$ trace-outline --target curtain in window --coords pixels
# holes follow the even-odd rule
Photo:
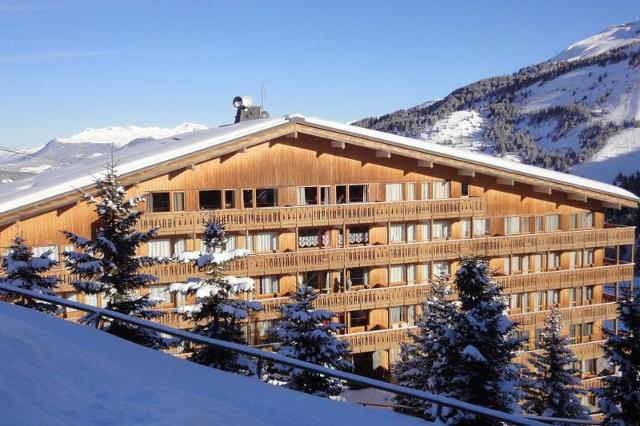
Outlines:
[[[261,294],[271,294],[279,292],[279,284],[277,276],[266,276],[261,278],[260,283],[260,290]]]
[[[277,250],[277,233],[273,232],[262,232],[256,234],[256,251],[261,252]]]
[[[461,219],[461,234],[463,238],[470,238],[471,236],[471,219]]]
[[[527,255],[523,255],[522,258],[521,263],[522,263],[521,267],[521,271],[523,274],[527,274],[529,271],[529,256]]]
[[[391,224],[389,227],[389,239],[390,243],[403,242],[404,240],[405,226],[402,224]]]
[[[176,254],[181,253],[185,251],[185,239],[180,238],[175,240],[173,246],[173,253]]]
[[[429,241],[430,239],[430,224],[428,223],[424,223],[420,225],[421,227],[421,240],[424,241]]]
[[[592,249],[586,249],[584,252],[584,264],[589,266],[593,265],[594,261],[594,250]]]
[[[407,241],[410,242],[415,242],[416,240],[416,225],[414,224],[407,224],[406,230],[407,232]]]
[[[297,190],[297,205],[303,206],[301,205],[306,205],[305,188],[303,187],[298,187]]]
[[[402,308],[404,307],[393,307],[391,308],[390,309],[390,321],[393,325],[402,321]]]
[[[408,183],[407,186],[407,200],[410,201],[416,200],[417,193],[416,188],[416,183]]]
[[[407,277],[406,278],[407,284],[411,285],[415,284],[416,280],[416,266],[414,265],[407,265],[406,268],[406,273]]]
[[[95,307],[98,307],[98,295],[96,294],[90,294],[86,293],[88,294],[84,294],[84,303]]]
[[[421,198],[422,200],[426,200],[431,198],[430,193],[430,186],[428,182],[423,182],[422,185],[422,189]]]
[[[404,282],[404,265],[393,265],[395,266],[390,266],[389,271],[389,282],[392,283],[400,283]]]
[[[421,275],[422,283],[424,284],[428,283],[430,279],[429,264],[430,263],[425,263],[421,265]]]
[[[161,303],[170,303],[170,296],[168,290],[168,285],[159,285],[157,286],[150,286],[149,289],[150,290],[149,297],[154,300],[158,301]]]
[[[443,221],[434,221],[433,224],[432,236],[434,239],[443,238],[448,238],[450,235],[450,226],[449,222]]]
[[[48,256],[51,260],[55,260],[58,261],[59,259],[58,247],[54,245],[49,245],[45,246],[36,246],[32,248],[32,252],[34,257],[38,257],[42,255],[47,252],[49,252]]]
[[[174,204],[174,211],[184,211],[184,192],[177,192],[173,194]]]
[[[415,306],[411,305],[409,306],[407,306],[407,320],[408,326],[414,326],[415,324]]]
[[[538,254],[539,255],[534,255],[534,271],[537,273],[541,272],[542,266],[542,255]]]
[[[473,235],[476,236],[483,236],[488,234],[489,232],[489,221],[486,219],[474,219],[473,222]]]
[[[434,181],[433,184],[434,193],[433,194],[433,198],[439,199],[450,198],[450,181]]]
[[[560,228],[560,215],[556,214],[552,214],[554,215],[547,215],[546,218],[546,232],[550,232],[559,230]]]
[[[228,235],[225,247],[225,250],[232,250],[236,249],[237,245],[236,244],[236,236],[234,235]]]
[[[509,217],[505,217],[504,222],[505,230],[505,234],[509,235],[512,234],[516,234],[520,233],[520,218],[517,216],[511,216]]]
[[[399,183],[391,183],[386,185],[386,202],[400,201],[404,200],[403,199],[403,184]]]
[[[437,262],[433,262],[433,271],[434,277],[440,277],[449,276],[450,274],[449,267],[449,263],[446,261],[435,261]]]
[[[245,248],[250,251],[254,251],[254,244],[253,237],[249,231],[246,231],[245,236]]]
[[[160,239],[156,240],[148,241],[148,255],[155,257],[169,257],[172,255],[171,252],[172,245],[170,239]]]
[[[593,216],[593,212],[583,212],[581,215],[581,225],[579,225],[583,228],[590,228],[594,226]]]

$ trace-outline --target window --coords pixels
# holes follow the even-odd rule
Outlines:
[[[265,276],[260,278],[259,277],[260,283],[260,294],[274,294],[279,292],[279,281],[277,276]]]
[[[54,245],[48,245],[46,246],[33,246],[32,251],[33,257],[39,257],[47,253],[47,257],[52,260],[58,261],[59,259],[58,247]]]
[[[96,294],[91,294],[85,293],[84,296],[84,303],[95,307],[98,307],[98,295]]]
[[[390,184],[386,184],[386,188],[385,192],[386,196],[385,200],[388,202],[403,201],[403,185],[400,183],[392,183]]]
[[[545,231],[548,232],[558,231],[560,228],[560,215],[558,214],[554,214],[546,216]]]
[[[540,273],[542,270],[542,255],[538,254],[537,254],[533,256],[534,264],[534,272],[536,273]]]
[[[236,204],[235,199],[236,197],[235,190],[226,190],[224,191],[225,201],[225,209],[232,209],[236,208]]]
[[[368,185],[349,185],[349,203],[359,203],[368,201]]]
[[[535,349],[540,349],[540,348],[542,341],[542,337],[543,329],[536,329],[535,332]]]
[[[407,195],[406,199],[409,201],[413,201],[417,199],[417,187],[416,183],[407,183],[406,186],[407,191]]]
[[[570,230],[574,230],[578,228],[578,215],[576,214],[570,214],[569,217],[569,228]]]
[[[336,188],[336,203],[339,204],[343,204],[347,202],[347,189],[346,185],[337,185]]]
[[[415,242],[416,240],[416,224],[407,224],[406,226],[406,230],[407,242]]]
[[[361,311],[352,311],[350,314],[350,327],[359,327],[368,325],[369,320],[368,315],[368,311],[364,310],[359,310]]]
[[[149,212],[168,212],[171,210],[170,203],[170,192],[157,192],[155,193],[151,193],[148,198],[149,204],[148,208]]]
[[[416,265],[407,265],[406,268],[406,278],[407,284],[411,285],[415,284],[416,280]]]
[[[226,241],[224,249],[227,250],[235,250],[237,247],[237,240],[235,235],[227,235],[226,237]]]
[[[542,232],[544,231],[543,222],[543,216],[535,216],[534,220],[535,224],[535,232],[538,233]]]
[[[185,251],[185,239],[181,238],[174,240],[173,247],[173,254],[181,253]]]
[[[582,370],[583,374],[591,375],[595,375],[597,372],[597,359],[593,358],[594,359],[587,359],[583,361],[583,366]]]
[[[277,206],[277,192],[276,188],[257,188],[256,191],[256,207],[260,208],[269,207],[273,207]]]
[[[548,303],[551,305],[558,305],[560,300],[560,290],[548,290],[548,294],[547,299],[548,297]]]
[[[184,203],[184,192],[174,192],[173,195],[173,210],[176,211],[183,211],[185,210]]]
[[[330,204],[330,187],[328,186],[321,186],[320,189],[320,201],[322,205],[326,205]]]
[[[429,241],[430,239],[430,224],[428,223],[422,223],[421,225],[420,223],[421,235],[421,241]]]
[[[527,255],[525,255],[521,257],[521,271],[524,275],[525,274],[529,273],[529,256]]]
[[[347,288],[349,288],[353,285],[368,285],[368,271],[363,268],[352,268],[347,271],[348,280],[348,284]]]
[[[522,219],[522,233],[527,233],[525,234],[531,233],[531,217],[525,217],[523,218]]]
[[[245,236],[245,249],[249,250],[250,251],[254,251],[253,237],[249,231],[246,231]]]
[[[594,264],[594,249],[585,249],[584,252],[584,262],[585,266],[593,266]]]
[[[569,291],[569,298],[570,306],[573,307],[577,306],[579,301],[581,301],[582,297],[582,289],[580,288],[570,288]]]
[[[415,306],[411,305],[406,307],[407,313],[407,322],[409,326],[414,326],[415,324]]]
[[[560,267],[560,253],[556,252],[552,252],[548,254],[548,270],[552,270],[557,269]]]
[[[481,236],[488,235],[490,231],[489,226],[489,220],[487,219],[473,219],[473,236],[476,237]]]
[[[468,197],[469,195],[469,184],[466,182],[462,182],[461,185],[461,197]]]
[[[470,238],[471,236],[471,219],[466,218],[468,219],[461,219],[461,234],[462,238]]]
[[[583,323],[583,328],[582,335],[585,336],[592,336],[594,331],[594,324],[593,322]]]
[[[581,228],[590,228],[594,227],[594,217],[593,212],[583,212],[581,215],[581,219],[580,224]]]
[[[314,186],[312,187],[298,187],[298,196],[297,205],[318,205],[318,188]]]
[[[256,234],[256,242],[255,247],[257,252],[264,252],[273,251],[277,250],[278,234],[275,232],[260,232]]]
[[[450,223],[446,221],[434,221],[433,224],[432,235],[433,239],[442,239],[450,237]]]
[[[205,191],[199,191],[199,208],[202,210],[214,210],[222,208],[222,190],[207,190]]]
[[[169,290],[169,287],[166,285],[160,285],[156,286],[149,286],[149,297],[154,300],[158,301],[160,303],[170,303],[171,301]]]
[[[271,334],[271,330],[278,326],[280,320],[266,320],[262,321],[258,321],[256,328],[256,344],[264,344],[271,343],[275,341],[275,335]]]
[[[405,224],[390,224],[389,227],[389,243],[396,243],[405,241]]]
[[[504,231],[506,235],[519,234],[520,232],[520,220],[519,216],[511,216],[509,217],[505,217],[504,220]]]
[[[521,307],[521,303],[522,303],[521,299],[521,295],[517,293],[512,293],[510,296],[509,305],[510,309],[522,308]]]
[[[397,284],[398,283],[402,283],[405,281],[404,276],[405,269],[404,265],[395,265],[389,267],[389,283]]]
[[[574,269],[577,267],[581,267],[582,265],[582,251],[578,250],[576,251],[570,251],[569,254],[569,269]]]
[[[584,287],[583,288],[583,301],[588,302],[592,302],[594,298],[594,286],[586,286]]]
[[[537,291],[536,293],[535,291],[535,311],[539,311],[543,310],[546,306],[546,292],[541,291]]]
[[[367,244],[369,240],[369,233],[367,227],[360,226],[358,227],[352,227],[348,228],[349,234],[349,245]],[[328,239],[328,234],[326,234],[326,235]]]
[[[390,323],[392,324],[405,323],[407,322],[407,318],[406,311],[404,306],[401,306],[397,307],[391,307],[390,310]]]
[[[522,312],[529,312],[529,293],[523,293],[522,296]]]
[[[299,287],[305,286],[306,287],[311,287],[318,290],[320,289],[319,280],[319,276],[318,272],[312,271],[310,272],[303,272],[298,275],[298,283]]]
[[[438,278],[443,277],[448,277],[450,274],[450,266],[448,262],[446,261],[436,261],[434,262],[433,263],[433,271],[434,277]]]
[[[425,284],[429,282],[430,278],[430,267],[429,263],[425,263],[421,265],[421,273],[422,283]]]
[[[433,184],[433,198],[439,199],[450,198],[450,181],[434,181]]]
[[[243,197],[243,207],[246,208],[253,208],[253,190],[249,189],[245,189],[242,191]]]
[[[148,255],[154,257],[171,257],[172,253],[171,252],[172,245],[171,240],[167,239],[159,239],[155,240],[147,242],[148,250]]]
[[[580,334],[580,325],[574,324],[573,324],[569,326],[569,341],[571,344],[575,344],[577,342],[577,338]]]
[[[67,300],[73,302],[77,302],[77,293],[70,293],[63,297]],[[75,308],[67,307],[64,308],[66,312],[67,313],[78,311]]]
[[[428,182],[423,182],[421,185],[422,190],[421,195],[421,199],[424,200],[430,199],[430,186]]]

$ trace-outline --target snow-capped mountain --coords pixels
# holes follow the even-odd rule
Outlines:
[[[619,171],[628,174],[640,170],[640,21],[631,24],[617,25],[591,37],[576,42],[548,61],[521,69],[511,75],[488,78],[457,89],[441,100],[426,103],[378,117],[367,118],[353,123],[361,126],[509,158],[513,160],[566,171],[611,183]]]
[[[207,129],[205,125],[190,123],[183,123],[173,128],[127,126],[123,127],[87,128],[78,133],[68,137],[52,139],[43,146],[26,151],[29,154],[9,154],[0,156],[0,183],[5,183],[19,179],[73,162],[88,158],[93,158],[110,153],[112,149],[120,149],[131,142],[149,139],[161,139],[198,130]]]

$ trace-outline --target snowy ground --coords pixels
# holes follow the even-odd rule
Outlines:
[[[3,425],[190,425],[267,425],[292,426],[348,423],[372,425],[426,425],[421,420],[387,411],[375,410],[333,401],[263,384],[255,380],[201,366],[141,347],[87,327],[80,326],[30,310],[0,302],[0,409]]]

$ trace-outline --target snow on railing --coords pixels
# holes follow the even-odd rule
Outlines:
[[[55,296],[46,295],[4,284],[0,284],[0,290],[20,295],[66,307],[96,314],[100,317],[113,319],[190,341],[226,350],[256,358],[262,361],[270,361],[332,377],[362,386],[374,388],[403,396],[415,398],[432,403],[436,406],[436,413],[441,413],[442,407],[453,408],[485,417],[500,420],[512,425],[533,426],[548,426],[548,422],[568,424],[601,424],[595,421],[558,418],[547,418],[531,416],[521,416],[479,406],[448,397],[405,387],[338,370],[329,369],[319,365],[283,356],[276,353],[263,351],[252,347],[211,338],[185,331],[102,308],[71,301]]]

